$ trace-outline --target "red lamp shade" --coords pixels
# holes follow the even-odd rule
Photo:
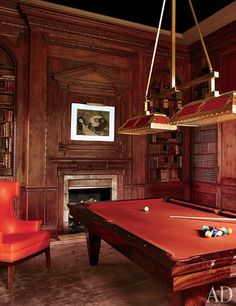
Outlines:
[[[177,129],[177,126],[169,124],[169,119],[165,114],[155,113],[150,113],[152,114],[144,115],[140,115],[129,119],[119,128],[118,133],[121,134],[138,135],[142,135],[158,133],[168,131],[173,131]]]
[[[183,126],[199,126],[218,123],[222,122],[236,119],[236,91],[232,91],[221,95],[217,97],[208,98],[203,100],[201,100],[184,105],[182,109],[180,110],[170,119],[170,123]]]

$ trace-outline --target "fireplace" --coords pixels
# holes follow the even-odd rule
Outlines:
[[[100,188],[93,188],[87,187],[89,188],[72,188],[74,189],[69,188],[69,201],[67,201],[71,204],[88,203],[102,201],[107,201],[111,200],[111,193],[112,189],[110,187],[108,188],[98,187]],[[82,223],[80,222],[75,222],[74,218],[70,215],[69,214],[69,218],[68,231],[72,233],[84,231],[84,227]]]
[[[70,230],[70,225],[71,219],[69,214],[69,210],[67,205],[69,202],[74,203],[78,203],[90,201],[96,201],[117,200],[118,184],[118,179],[117,175],[103,174],[98,174],[94,175],[88,174],[82,174],[78,175],[64,175],[64,202],[63,223],[64,229]]]

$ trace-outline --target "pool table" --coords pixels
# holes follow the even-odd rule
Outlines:
[[[101,238],[156,278],[166,283],[169,293],[170,305],[200,306],[205,304],[212,286],[224,286],[233,281],[236,276],[236,222],[230,219],[222,220],[221,212],[216,209],[209,208],[196,204],[169,198],[170,199],[153,199],[118,201],[108,201],[86,204],[68,204],[70,212],[74,219],[84,224],[86,231],[86,235],[90,265],[98,265]],[[203,225],[223,226],[233,228],[233,234],[219,237],[205,238],[202,229]],[[205,220],[193,219],[198,217],[207,219]],[[186,219],[181,217],[195,217],[192,219]],[[148,205],[149,211],[143,209]],[[217,220],[207,220],[212,217]],[[176,219],[175,216],[182,216]]]

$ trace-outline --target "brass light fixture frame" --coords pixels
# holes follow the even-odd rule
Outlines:
[[[144,114],[128,119],[118,130],[119,135],[120,134],[137,135],[141,135],[152,134],[161,132],[166,131],[173,131],[177,129],[177,126],[169,123],[169,118],[165,114],[159,113],[150,113],[149,108],[150,101],[148,99],[148,95],[150,84],[156,53],[160,32],[166,0],[163,0],[159,23],[155,41],[154,49],[152,57],[151,63],[146,89],[144,105]],[[175,86],[175,56],[173,56],[175,53],[175,33],[176,13],[176,9],[175,4],[176,0],[172,0],[172,36],[171,34],[172,39],[172,74],[171,72],[172,80],[172,86]]]
[[[177,126],[198,126],[232,120],[236,119],[236,103],[235,99],[236,91],[235,91],[221,95],[215,89],[215,80],[219,77],[219,73],[213,70],[211,63],[200,29],[191,0],[188,0],[199,37],[206,59],[209,71],[207,74],[177,87],[176,84],[176,15],[176,0],[172,0],[171,17],[171,88],[163,93],[156,94],[156,98],[165,98],[176,93],[205,82],[208,82],[208,93],[204,94],[204,99],[186,104],[170,120],[165,114],[155,113],[150,114],[149,107],[148,93],[157,47],[163,15],[166,0],[163,0],[163,2],[158,29],[148,78],[145,96],[144,107],[145,114],[129,119],[119,128],[118,133],[120,134],[139,135],[151,134],[166,131],[173,131],[177,129]]]

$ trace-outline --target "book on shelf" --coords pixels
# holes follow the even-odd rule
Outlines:
[[[0,168],[5,168],[9,169],[12,168],[12,154],[9,152],[0,152]]]
[[[11,176],[1,176],[0,174],[0,181],[13,181],[13,177]]]
[[[170,172],[170,180],[174,181],[178,181],[179,179],[178,173],[178,169],[171,169]]]
[[[0,149],[1,151],[5,151],[12,152],[13,150],[13,139],[11,138],[1,138],[0,136]]]
[[[152,156],[150,159],[150,168],[152,169],[155,168],[153,169],[158,168],[158,157],[156,156]]]
[[[0,122],[13,122],[13,110],[4,108],[0,108]]]
[[[169,106],[169,100],[167,99],[163,99],[163,108],[167,108],[168,110]]]
[[[8,93],[13,93],[15,90],[15,75],[4,75],[0,76],[0,90],[5,92]]]
[[[165,182],[169,181],[169,173],[168,169],[160,169],[160,178],[161,182]]]

